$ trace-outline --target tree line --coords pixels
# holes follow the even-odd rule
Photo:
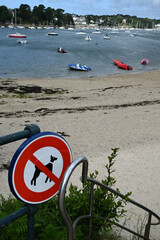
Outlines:
[[[63,14],[65,10],[61,9],[56,9],[48,7],[49,8],[45,8],[45,6],[41,4],[38,6],[34,6],[33,10],[31,10],[31,7],[27,4],[21,4],[19,8],[16,8],[16,24],[25,24],[44,25],[52,25],[59,26],[72,25],[74,24],[73,19],[71,14],[67,13]],[[11,23],[15,24],[15,9],[9,9],[5,6],[0,6],[0,24],[6,24]]]
[[[15,24],[15,9],[16,11],[16,24],[20,24],[49,25],[54,26],[67,26],[71,25],[74,26],[74,22],[72,16],[72,14],[67,13],[63,13],[66,11],[60,8],[56,9],[50,7],[46,8],[45,7],[45,6],[41,4],[38,6],[34,6],[32,11],[31,8],[28,4],[21,4],[19,8],[13,9],[9,9],[5,6],[0,6],[0,23],[1,25],[8,24],[12,23]],[[145,28],[153,28],[155,24],[156,24],[160,23],[160,20],[145,18],[139,18],[135,16],[134,16],[118,14],[116,15],[100,15],[102,16],[94,15],[85,15],[87,24],[89,24],[92,22],[96,23],[100,26],[109,26],[111,27],[116,26],[120,26],[125,25],[130,27]],[[125,18],[125,23],[124,21]]]
[[[86,18],[87,22],[88,22],[92,21],[97,22],[99,18],[100,19],[103,20],[100,25],[103,26],[107,26],[111,27],[116,26],[116,27],[121,26],[123,26],[135,28],[153,28],[156,24],[160,23],[160,20],[145,18],[139,18],[136,16],[125,15],[121,14],[116,14],[118,15],[101,15],[103,16],[87,15]]]

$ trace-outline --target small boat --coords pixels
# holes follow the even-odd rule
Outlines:
[[[70,27],[67,29],[70,31],[74,30],[74,28]]]
[[[109,40],[110,39],[111,39],[110,35],[109,37],[107,33],[104,37],[103,35],[103,39]]]
[[[148,59],[142,59],[141,62],[141,64],[146,65],[150,62],[149,61]]]
[[[67,51],[63,49],[60,47],[61,48],[57,48],[57,51],[60,53],[67,53]]]
[[[76,35],[86,35],[86,33],[81,31],[82,32],[78,32],[74,34]]]
[[[58,36],[58,33],[56,32],[50,32],[47,34],[46,35],[54,36]]]
[[[92,32],[92,34],[101,34],[101,31],[95,30],[97,31]]]
[[[16,28],[12,25],[8,25],[8,28],[13,29],[14,29]]]
[[[133,67],[122,62],[122,63],[118,65],[118,67],[126,70],[133,70]]]
[[[123,63],[119,60],[115,59],[113,61],[115,64],[116,65],[118,66],[118,64]]]
[[[120,68],[127,70],[133,70],[133,67],[122,62],[122,61],[115,59],[112,61]]]
[[[27,40],[19,39],[18,38],[17,43],[22,44],[26,44],[27,42]]]
[[[27,36],[23,34],[19,34],[21,33],[15,32],[17,33],[9,34],[8,37],[13,38],[27,38]],[[17,18],[16,13],[16,7],[14,12],[15,22],[15,26],[17,26],[17,25],[16,16]],[[17,29],[15,27],[12,28]]]
[[[73,64],[68,64],[69,69],[74,70],[83,71],[87,71],[91,70],[91,68],[86,66],[87,65],[75,64],[77,65]]]
[[[90,36],[86,36],[85,40],[87,41],[91,41],[91,37]]]
[[[17,33],[13,33],[15,34],[9,34],[8,37],[17,38],[27,38],[27,36],[23,34]]]
[[[129,36],[134,37],[138,36],[137,35],[136,33],[131,33],[133,34],[129,34]]]
[[[114,27],[110,33],[111,34],[118,34],[119,32],[119,30],[115,28]]]

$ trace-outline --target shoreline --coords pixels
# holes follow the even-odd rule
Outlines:
[[[160,70],[159,69],[151,70],[140,71],[134,72],[136,71],[130,70],[131,71],[121,69],[122,72],[121,73],[117,73],[113,74],[113,73],[106,75],[95,76],[85,77],[87,76],[80,77],[82,76],[78,77],[74,77],[76,76],[72,77],[68,76],[69,77],[48,77],[50,78],[46,77],[17,77],[19,78],[15,77],[15,78],[0,77],[0,80],[8,79],[9,80],[17,80],[21,79],[25,80],[38,79],[43,80],[47,79],[50,80],[55,79],[53,80],[57,79],[55,80],[64,79],[92,79],[103,78],[118,77],[122,76],[131,75],[144,74],[149,73],[160,72]]]
[[[0,126],[1,136],[23,130],[26,124],[36,124],[40,127],[41,131],[50,131],[61,134],[66,140],[71,148],[74,159],[80,156],[86,156],[89,162],[89,172],[99,171],[99,180],[104,179],[106,175],[106,171],[105,166],[107,162],[107,157],[111,152],[111,148],[119,147],[119,150],[114,167],[115,171],[114,175],[117,181],[116,185],[122,193],[132,191],[131,198],[140,203],[146,206],[159,214],[158,209],[160,209],[159,194],[160,185],[159,178],[160,160],[159,162],[160,150],[159,120],[160,118],[160,71],[154,71],[150,72],[120,75],[103,77],[66,79],[24,79],[0,79],[0,109]],[[1,165],[11,160],[13,155],[17,149],[24,140],[1,146]],[[7,169],[2,169],[0,177],[0,191],[6,198],[10,192],[8,185],[7,174]],[[80,185],[81,165],[73,174],[71,181],[75,185]],[[152,234],[154,239],[159,240],[160,232],[159,226],[154,226]],[[26,92],[37,89],[37,93],[33,91],[32,93]],[[136,218],[140,214],[138,210]],[[33,86],[37,88],[32,89]]]

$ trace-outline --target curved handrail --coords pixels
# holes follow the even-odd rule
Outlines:
[[[68,240],[72,240],[74,237],[74,231],[72,223],[70,218],[66,211],[65,206],[65,200],[64,202],[65,196],[67,185],[72,173],[77,166],[82,163],[83,163],[82,174],[82,181],[83,183],[87,181],[88,167],[88,161],[86,157],[81,156],[74,160],[67,169],[63,177],[59,190],[59,200],[58,202],[59,206],[59,210],[62,216],[67,227],[67,232]]]
[[[79,164],[83,163],[82,173],[82,177],[81,179],[82,183],[86,183],[84,182],[89,181],[91,182],[92,189],[95,184],[106,189],[116,195],[122,198],[125,198],[125,196],[119,192],[100,182],[95,179],[91,178],[87,176],[88,172],[88,161],[86,157],[82,156],[74,160],[67,169],[63,177],[59,190],[59,200],[58,202],[59,206],[59,210],[67,227],[67,240],[71,240],[75,239],[75,228],[77,224],[81,219],[86,218],[92,218],[92,206],[88,215],[80,216],[72,223],[72,222],[66,210],[65,205],[65,196],[67,185],[72,173]],[[133,204],[149,213],[148,223],[147,223],[145,231],[145,236],[143,236],[119,224],[115,224],[118,226],[133,234],[138,236],[144,239],[149,239],[150,226],[152,225],[156,225],[160,224],[160,217],[155,213],[151,210],[139,203],[127,197],[127,201]],[[153,216],[159,221],[156,223],[151,223],[151,217]],[[93,198],[93,192],[90,197]],[[91,202],[93,202],[93,199],[91,199]]]

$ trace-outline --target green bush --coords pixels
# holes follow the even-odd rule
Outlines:
[[[125,212],[124,208],[131,193],[127,193],[123,199],[120,198],[105,189],[103,189],[96,185],[94,189],[94,204],[93,208],[94,216],[92,224],[92,239],[96,240],[101,238],[100,236],[106,237],[111,229],[114,222],[118,222],[120,217],[124,216]],[[65,225],[61,216],[59,212],[58,205],[58,196],[56,196],[48,201],[39,205],[39,209],[35,216],[35,240],[67,240],[67,233]],[[82,189],[78,189],[77,186],[70,185],[69,191],[65,198],[65,204],[67,211],[73,222],[78,216],[89,214],[90,204],[90,182],[83,183]],[[28,217],[24,216],[0,230],[0,239],[5,240],[22,240],[26,239],[27,227],[27,218]],[[1,195],[0,208],[0,219],[15,211],[22,207],[23,203],[17,200],[10,197],[6,201]],[[108,156],[108,162],[105,166],[107,170],[107,178],[101,181],[105,184],[111,188],[116,182],[115,178],[111,176],[114,171],[112,168],[115,162],[115,157],[117,156],[118,148],[114,148],[112,151],[111,156]],[[89,225],[89,220],[85,219],[80,221],[76,227],[76,240],[84,239],[88,239]],[[91,178],[97,179],[98,175],[98,171],[94,171],[96,172],[90,174]],[[98,217],[100,216],[105,217],[105,220]]]
[[[94,216],[92,224],[92,239],[98,239],[103,232],[103,236],[107,236],[109,231],[112,229],[112,225],[116,222],[118,222],[121,217],[125,215],[126,210],[125,212],[124,208],[127,202],[128,197],[131,195],[131,191],[125,194],[123,199],[115,195],[107,190],[96,185],[94,188],[94,193],[93,212]],[[69,193],[65,200],[65,205],[68,213],[73,222],[76,217],[84,215],[89,214],[90,204],[90,182],[83,183],[83,189],[78,190],[77,186],[71,185],[69,189]],[[113,187],[116,182],[115,178],[111,176],[114,172],[112,168],[115,163],[115,159],[117,155],[119,148],[113,148],[110,156],[108,156],[108,162],[105,166],[107,170],[107,177],[101,182],[109,187]],[[88,236],[88,230],[89,228],[88,223],[88,219],[84,222],[79,222],[78,226],[79,226],[84,238],[84,236]],[[90,174],[90,178],[97,179],[99,173],[96,171]],[[119,192],[119,188],[115,189]],[[103,218],[99,218],[100,215]],[[78,234],[75,235],[78,236]]]

